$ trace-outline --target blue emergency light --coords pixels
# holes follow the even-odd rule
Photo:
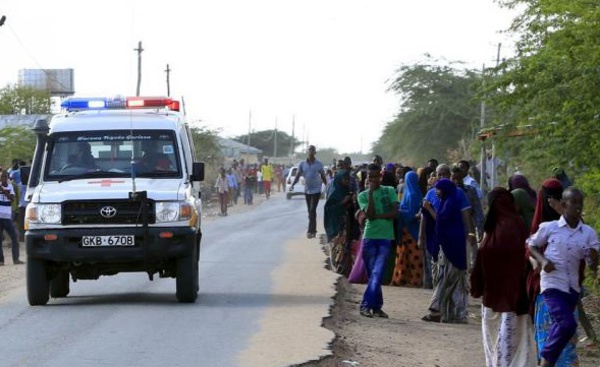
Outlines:
[[[97,97],[72,97],[65,99],[60,106],[68,111],[93,110],[118,109],[162,108],[166,108],[175,111],[179,111],[179,102],[167,97],[139,97],[119,97],[115,98]]]

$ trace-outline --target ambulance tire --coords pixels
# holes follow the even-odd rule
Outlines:
[[[28,301],[31,306],[46,305],[49,299],[50,289],[50,284],[48,279],[46,261],[40,259],[28,257],[26,265],[26,275],[27,293]]]
[[[177,259],[176,268],[176,298],[181,303],[193,303],[196,301],[198,294],[198,262],[196,252],[195,250],[192,255],[180,258]]]
[[[51,281],[50,286],[50,294],[52,298],[62,298],[67,297],[70,291],[69,283],[70,281],[69,277],[70,275],[68,271],[62,270],[61,269]]]

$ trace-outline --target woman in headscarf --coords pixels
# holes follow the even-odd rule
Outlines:
[[[532,205],[535,205],[537,197],[535,190],[532,189],[526,177],[520,174],[514,174],[509,178],[508,183],[508,188],[510,192],[516,189],[522,189],[526,191],[530,199]]]
[[[535,209],[535,205],[531,202],[529,194],[526,190],[521,188],[518,188],[511,191],[511,193],[514,199],[517,212],[524,222],[527,229],[531,228],[531,224],[533,219]]]
[[[540,267],[537,263],[530,267],[527,280],[528,294],[531,302],[529,311],[533,319],[535,332],[535,336],[538,352],[538,360],[542,358],[540,354],[548,340],[552,323],[552,319],[543,296],[540,293]],[[560,181],[554,178],[551,178],[544,181],[538,193],[534,216],[531,227],[530,232],[532,234],[537,232],[541,223],[551,221],[558,220],[561,215],[562,209],[557,205],[561,200],[564,187]],[[577,366],[579,362],[576,350],[577,335],[575,335],[563,350],[554,367],[564,367]],[[527,251],[527,257],[531,259],[531,254]],[[545,247],[540,250],[544,251]]]
[[[526,261],[525,256],[525,242],[529,231],[517,213],[512,195],[508,190],[499,187],[492,190],[489,195],[489,209],[484,222],[484,238],[479,249],[471,277],[471,295],[476,298],[482,297],[482,328],[484,349],[487,367],[516,367],[535,366],[537,361],[536,352],[528,309],[528,304],[525,289]]]
[[[418,215],[421,208],[423,197],[418,184],[418,176],[414,171],[408,171],[404,177],[404,192],[399,206],[398,233],[402,236],[396,248],[396,261],[392,281],[392,285],[398,285],[416,287],[421,287],[423,279],[423,252],[417,245],[419,230],[419,222]]]
[[[327,242],[329,243],[345,229],[345,223],[346,207],[351,201],[351,194],[349,188],[349,172],[345,170],[339,170],[335,175],[333,180],[328,190],[326,201],[324,207],[324,225],[327,237]]]
[[[429,307],[429,314],[421,319],[430,322],[467,323],[468,288],[467,283],[467,254],[466,249],[468,229],[463,216],[463,211],[471,208],[463,203],[468,200],[463,192],[458,190],[451,180],[445,178],[440,180],[435,184],[436,192],[441,201],[436,214],[435,229],[437,241],[441,249],[438,256],[438,265],[437,280]]]

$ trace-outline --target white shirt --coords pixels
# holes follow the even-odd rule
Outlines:
[[[4,194],[0,194],[0,218],[3,219],[12,219],[12,200]],[[14,191],[13,187],[11,183],[8,183],[8,186],[3,188],[9,190],[11,195],[14,195]]]
[[[547,243],[548,245],[544,253],[545,257],[554,264],[555,270],[549,273],[542,270],[541,275],[541,291],[548,289],[556,289],[568,293],[570,288],[580,293],[579,280],[579,271],[580,261],[584,259],[590,249],[598,250],[600,247],[595,230],[589,226],[579,222],[576,228],[571,228],[562,215],[561,219],[540,224],[539,230],[527,240],[529,247],[540,247]]]
[[[476,180],[469,175],[468,175],[463,178],[463,184],[471,186],[476,189],[479,199],[482,199],[483,197],[483,193]]]

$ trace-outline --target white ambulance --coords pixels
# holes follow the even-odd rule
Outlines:
[[[123,272],[146,272],[152,281],[154,276],[176,278],[176,298],[181,302],[196,302],[198,290],[198,267],[201,237],[201,202],[198,183],[204,179],[204,165],[196,160],[191,130],[178,110],[178,102],[166,97],[119,97],[115,98],[68,98],[62,104],[65,113],[53,116],[50,122],[40,120],[34,125],[37,141],[27,192],[29,203],[26,210],[27,294],[30,305],[44,305],[52,298],[67,297],[71,281],[94,279]]]

